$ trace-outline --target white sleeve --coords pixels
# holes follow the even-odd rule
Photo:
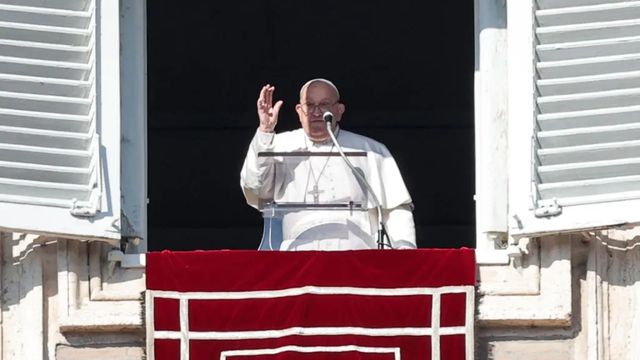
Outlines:
[[[273,197],[274,185],[274,159],[271,157],[258,157],[258,153],[273,151],[275,147],[274,143],[275,133],[268,133],[257,130],[250,144],[240,175],[240,182],[246,199],[249,205],[257,208],[260,199],[268,199]]]
[[[392,246],[395,249],[416,249],[416,240],[414,219],[412,212],[413,208],[412,204],[403,204],[391,209],[383,209],[383,217],[385,222],[385,226]]]

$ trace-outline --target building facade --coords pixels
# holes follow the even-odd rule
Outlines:
[[[476,0],[476,61],[475,74],[476,192],[478,285],[475,359],[635,359],[640,357],[640,347],[635,340],[640,332],[640,256],[638,252],[640,209],[640,124],[636,115],[640,112],[640,3],[633,1],[575,0]],[[144,254],[146,250],[146,172],[145,5],[143,1],[65,0],[15,2],[4,0],[0,2],[0,191],[2,318],[1,359],[143,359],[145,351],[144,308]]]

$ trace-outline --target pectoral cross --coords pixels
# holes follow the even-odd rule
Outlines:
[[[320,191],[317,184],[316,183],[313,187],[313,190],[308,192],[309,194],[313,195],[314,203],[314,204],[318,204],[319,202],[319,194],[325,191]]]

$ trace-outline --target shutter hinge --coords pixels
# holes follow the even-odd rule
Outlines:
[[[100,183],[97,182],[93,184],[93,189],[89,201],[78,201],[76,198],[72,199],[71,207],[70,211],[71,215],[79,217],[94,217],[101,209],[101,188]]]
[[[540,200],[538,203],[538,207],[536,208],[534,213],[536,217],[540,218],[541,217],[550,217],[558,215],[562,213],[562,208],[557,202],[557,198],[547,200]]]
[[[81,217],[91,217],[95,216],[98,210],[95,205],[89,204],[85,202],[80,202],[73,198],[72,205],[70,211],[71,215]]]

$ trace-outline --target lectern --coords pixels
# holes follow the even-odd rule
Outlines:
[[[262,152],[258,154],[259,162],[272,163],[274,171],[269,176],[277,180],[261,194],[259,207],[264,219],[263,234],[259,250],[278,250],[285,248],[293,241],[301,242],[315,240],[322,236],[355,237],[352,232],[355,228],[361,237],[363,230],[367,233],[377,230],[374,218],[368,213],[373,207],[367,187],[359,181],[337,152],[324,152],[295,151],[291,152]],[[367,153],[362,151],[344,153],[363,175],[367,174]]]
[[[364,217],[368,217],[368,209],[361,204],[352,201],[347,203],[341,202],[320,204],[308,203],[291,203],[285,202],[281,203],[271,202],[265,204],[261,209],[264,219],[263,234],[259,248],[259,250],[281,250],[282,242],[286,239],[290,241],[294,240],[306,232],[311,232],[308,236],[313,236],[313,231],[322,231],[322,228],[333,224],[331,219],[343,219],[347,221],[352,218],[354,222]]]

